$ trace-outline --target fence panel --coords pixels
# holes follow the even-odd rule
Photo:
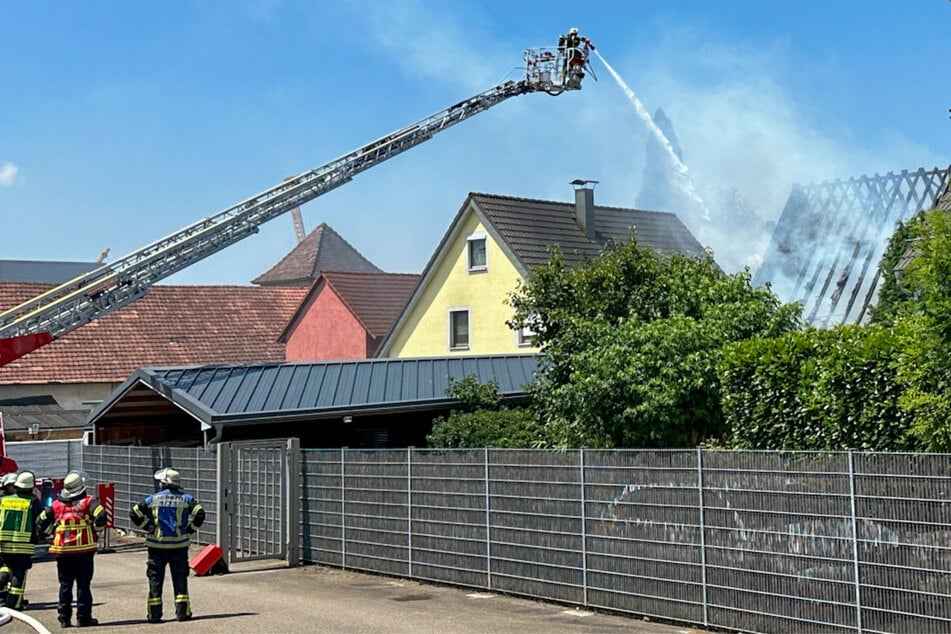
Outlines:
[[[343,470],[344,452],[340,450],[304,450],[301,462],[301,557],[305,561],[343,567],[344,556],[343,527]]]
[[[488,587],[489,556],[487,534],[486,452],[480,449],[440,451],[424,450],[410,452],[412,518],[411,522],[412,577],[428,580],[477,587]]]
[[[63,478],[70,470],[82,470],[82,439],[75,440],[23,441],[5,443],[7,455],[17,462],[19,469],[32,471],[39,478]]]
[[[156,490],[153,475],[156,470],[166,466],[173,466],[181,472],[183,488],[197,498],[206,512],[206,520],[202,527],[192,538],[198,543],[210,543],[214,541],[217,521],[217,504],[216,491],[217,473],[216,456],[214,452],[201,449],[92,445],[83,447],[83,461],[84,469],[92,482],[112,482],[116,483],[115,526],[130,532],[133,528],[129,515],[130,507]]]
[[[588,594],[589,605],[697,623],[703,623],[703,598],[697,453],[692,451],[666,451],[644,452],[587,450],[585,454]]]
[[[855,483],[858,563],[861,583],[862,624],[865,632],[937,633],[951,631],[951,488],[951,455],[886,454],[855,454]]]
[[[706,576],[709,624],[750,631],[790,631],[833,632],[851,631],[857,627],[856,592],[853,550],[854,544],[847,454],[706,452],[703,456]]]
[[[346,459],[343,465],[343,483],[345,494],[343,501],[343,561],[345,567],[404,576],[409,575],[409,528],[408,465],[406,452],[399,450],[350,450],[345,453]]]
[[[488,474],[491,575],[490,587],[503,591],[574,603],[583,603],[583,574],[582,509],[580,455],[579,451],[559,452],[543,452],[520,450],[490,450]]]

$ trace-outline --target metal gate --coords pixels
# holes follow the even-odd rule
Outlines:
[[[299,491],[300,455],[299,438],[285,440],[232,442],[218,444],[218,483],[219,517],[217,541],[222,548],[229,565],[236,562],[266,559],[285,559],[291,567],[299,563]]]

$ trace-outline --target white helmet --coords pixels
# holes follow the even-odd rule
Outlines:
[[[64,478],[63,488],[60,494],[60,498],[65,501],[69,501],[80,497],[84,497],[86,492],[86,476],[80,472],[72,471]]]
[[[8,486],[15,484],[17,477],[17,473],[9,473],[4,475],[0,481],[0,488],[5,488]]]
[[[573,27],[569,30],[569,34],[572,35],[576,35],[580,32],[579,31],[577,27]]]
[[[163,485],[169,485],[177,487],[181,486],[181,480],[180,473],[174,469],[169,467],[158,470],[154,474],[154,479],[158,481]]]
[[[16,477],[15,484],[16,489],[26,491],[32,491],[35,486],[35,477],[33,473],[25,470]]]

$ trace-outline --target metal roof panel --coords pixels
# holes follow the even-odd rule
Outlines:
[[[350,410],[422,409],[433,404],[444,404],[452,400],[445,394],[451,378],[457,380],[474,374],[481,383],[496,381],[503,396],[517,396],[524,393],[524,386],[532,381],[540,363],[538,355],[525,354],[469,357],[398,359],[373,359],[337,362],[266,364],[251,366],[231,366],[140,369],[108,398],[90,417],[90,423],[107,414],[110,408],[120,403],[131,387],[140,382],[150,386],[153,391],[174,402],[199,420],[222,424],[250,419],[266,423],[268,419],[296,416],[318,419]]]

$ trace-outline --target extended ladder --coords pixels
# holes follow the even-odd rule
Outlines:
[[[557,49],[531,49],[525,52],[526,76],[520,81],[506,81],[312,170],[286,180],[279,185],[176,232],[120,259],[69,281],[0,314],[0,367],[78,327],[143,297],[153,284],[257,232],[260,225],[348,182],[356,175],[431,138],[437,133],[515,96],[540,91],[555,95],[567,90],[580,89],[580,83],[570,83],[556,71],[564,62]]]

